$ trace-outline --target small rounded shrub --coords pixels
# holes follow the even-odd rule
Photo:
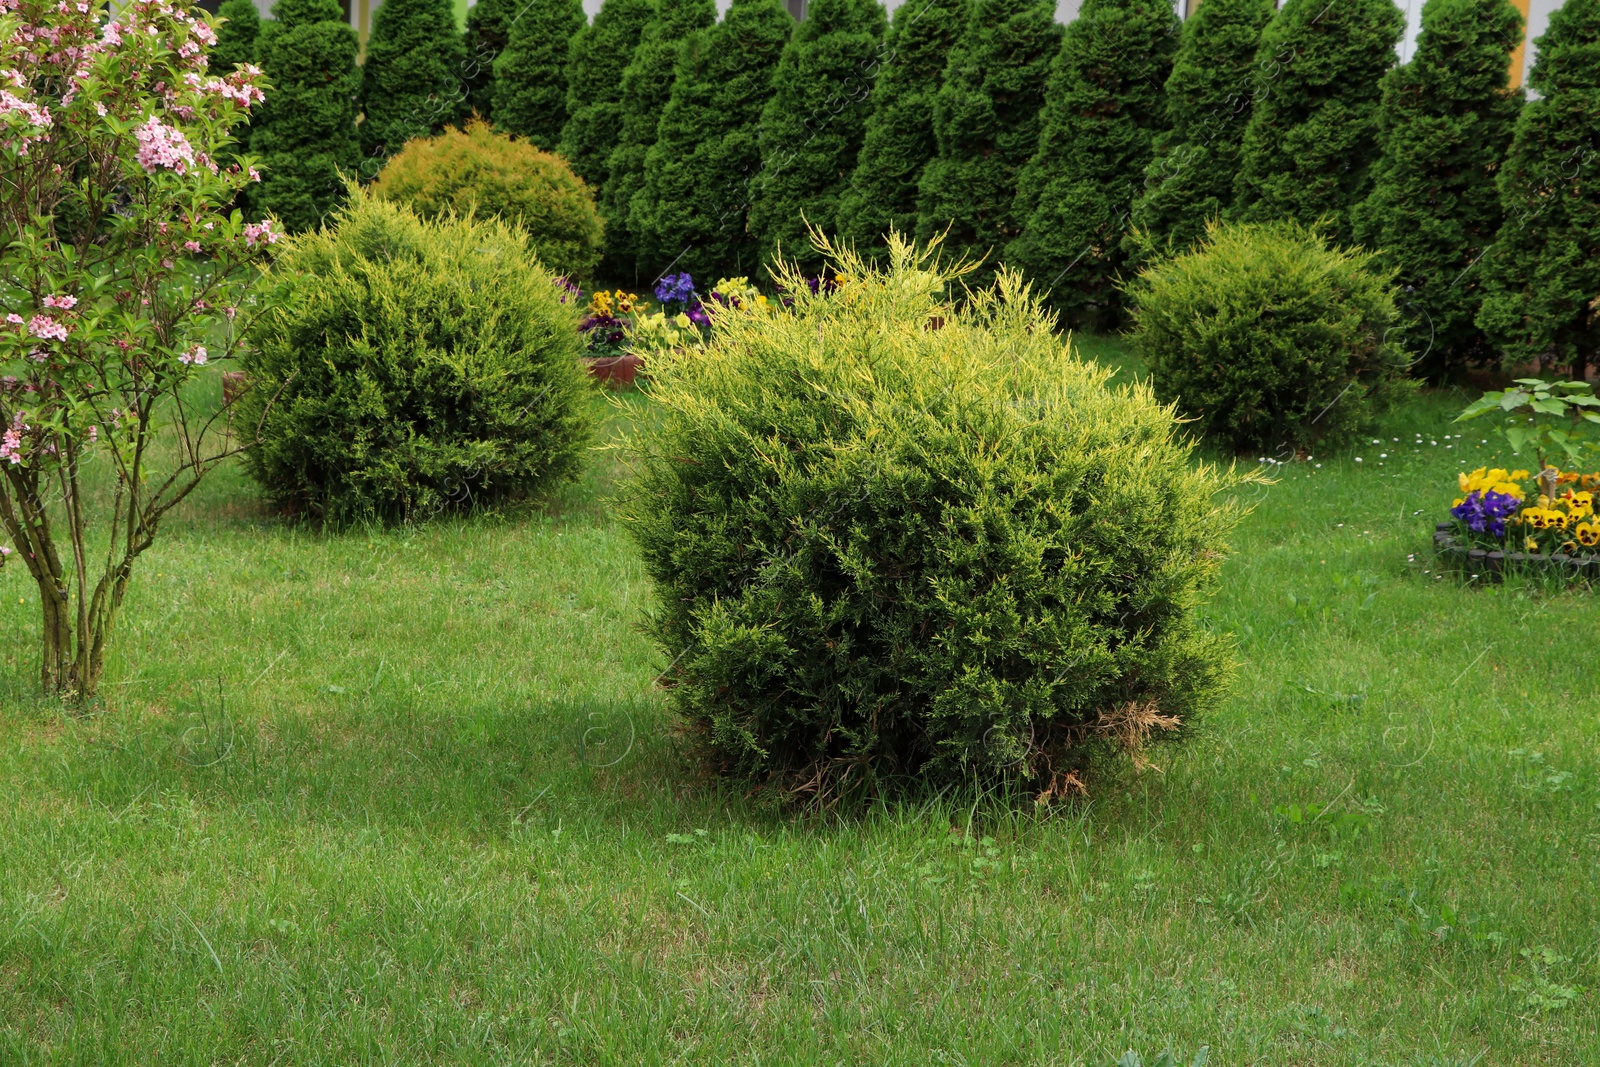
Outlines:
[[[436,137],[413,139],[385,165],[371,189],[380,198],[405,202],[426,219],[446,214],[496,216],[526,231],[534,253],[545,266],[574,280],[587,277],[601,257],[604,226],[589,188],[562,159],[527,142],[494,132],[486,123],[474,119],[464,131],[449,127]]]
[[[260,442],[247,453],[249,467],[274,501],[302,515],[337,524],[368,520],[407,521],[532,494],[576,473],[591,430],[575,309],[563,301],[568,291],[529,255],[522,235],[499,222],[467,219],[421,220],[405,206],[379,201],[356,189],[329,227],[292,239],[271,272],[267,309],[251,326],[242,360],[251,386],[236,406],[235,425],[260,430]]]
[[[1197,620],[1195,608],[1215,580],[1238,508],[1216,495],[1238,479],[1192,458],[1172,414],[1142,385],[1110,389],[1107,371],[1075,358],[1019,276],[1002,270],[997,289],[950,302],[952,274],[895,236],[882,269],[820,242],[842,282],[814,293],[791,264],[778,272],[790,309],[726,308],[715,314],[707,348],[652,364],[650,427],[640,432],[637,481],[624,501],[624,518],[658,590],[653,632],[669,668],[664,676],[688,733],[720,769],[788,791],[838,793],[974,779],[1019,781],[1056,795],[1099,748],[1125,746],[1137,759],[1145,741],[1175,739],[1222,694],[1231,665],[1227,641]]]
[[[1397,341],[1398,315],[1390,275],[1377,269],[1371,252],[1331,248],[1316,231],[1292,222],[1211,227],[1200,247],[1149,267],[1129,287],[1136,303],[1130,340],[1150,370],[1156,397],[1177,406],[1209,438],[1238,452],[1287,452],[1346,444],[1403,391],[1406,358]]]

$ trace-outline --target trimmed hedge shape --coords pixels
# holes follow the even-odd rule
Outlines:
[[[265,313],[252,326],[242,364],[253,387],[237,402],[235,418],[261,431],[261,443],[247,454],[250,469],[273,501],[296,513],[338,525],[370,520],[405,522],[536,494],[577,473],[592,430],[574,308],[566,302],[568,291],[528,253],[523,236],[501,223],[458,219],[426,222],[407,209],[355,190],[331,226],[292,240],[268,276],[276,289]]]
[[[922,783],[1010,779],[1056,795],[1075,786],[1095,753],[1124,747],[1139,761],[1146,741],[1175,741],[1222,696],[1230,670],[1229,640],[1203,626],[1194,611],[1215,581],[1239,507],[1216,496],[1238,479],[1192,458],[1173,413],[1141,385],[1110,389],[1107,371],[1075,357],[1018,274],[1002,270],[996,287],[952,303],[954,275],[895,235],[884,268],[821,242],[841,284],[812,293],[793,263],[780,265],[777,278],[794,303],[786,312],[734,307],[718,312],[706,350],[652,366],[652,424],[638,450],[639,474],[623,512],[659,594],[652,632],[669,666],[663,676],[688,735],[720,770],[794,794],[822,797]]]

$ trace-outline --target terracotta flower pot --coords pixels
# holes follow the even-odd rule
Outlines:
[[[589,358],[585,360],[590,374],[594,379],[612,389],[622,389],[633,385],[643,360],[634,354],[625,354],[616,357]]]

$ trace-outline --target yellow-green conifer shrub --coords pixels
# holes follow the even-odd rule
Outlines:
[[[1373,417],[1407,391],[1392,271],[1379,270],[1372,252],[1331,247],[1321,232],[1292,221],[1259,224],[1211,225],[1201,246],[1146,269],[1130,287],[1136,306],[1130,340],[1150,370],[1156,397],[1175,404],[1201,435],[1238,452],[1281,454],[1344,445],[1368,429]]]
[[[1239,508],[1224,497],[1239,477],[1195,460],[1173,413],[1140,384],[1111,389],[1108,371],[1076,357],[1019,275],[1002,270],[995,288],[957,302],[958,274],[894,236],[882,268],[822,243],[842,282],[814,295],[791,264],[777,278],[794,302],[788,310],[722,309],[705,348],[652,366],[651,423],[638,443],[638,477],[625,501],[625,519],[659,592],[653,632],[669,667],[664,675],[688,732],[722,771],[789,790],[882,791],[910,783],[1011,779],[1058,791],[1097,749],[1176,739],[1222,695],[1229,673],[1229,642],[1197,619],[1196,608],[1215,582]]]
[[[346,204],[326,228],[292,238],[267,276],[269,309],[253,323],[242,362],[253,386],[238,402],[233,418],[260,431],[260,442],[246,454],[252,473],[275,502],[309,518],[339,525],[363,521],[414,521],[540,493],[577,473],[593,429],[570,291],[532,257],[521,234],[498,221],[450,218],[424,221],[403,205],[380,201],[354,187]]]
[[[437,136],[412,140],[385,165],[372,189],[379,198],[406,202],[424,218],[436,218],[448,213],[499,217],[526,232],[534,254],[551,270],[575,279],[587,277],[601,256],[603,225],[592,192],[561,157],[541,150],[531,143],[495,132],[482,120],[472,120],[463,131],[449,127]]]

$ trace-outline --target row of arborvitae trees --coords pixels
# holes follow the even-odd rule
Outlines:
[[[1531,84],[1545,96],[1523,113],[1521,91],[1508,88],[1508,56],[1522,35],[1520,16],[1507,0],[1430,0],[1411,62],[1395,64],[1405,20],[1390,0],[1212,0],[1181,27],[1166,0],[1089,0],[1063,31],[1050,0],[929,0],[901,5],[886,31],[873,0],[816,0],[791,37],[775,0],[740,0],[720,25],[708,0],[659,0],[628,63],[615,42],[603,48],[623,119],[601,122],[617,143],[580,171],[603,190],[609,273],[646,279],[666,269],[740,274],[783,248],[818,269],[801,235],[806,221],[876,254],[891,227],[927,240],[942,234],[949,252],[1019,265],[1047,289],[1067,325],[1104,330],[1122,322],[1124,281],[1145,263],[1193,245],[1210,219],[1317,224],[1334,243],[1367,245],[1397,274],[1418,369],[1432,377],[1507,353],[1580,365],[1600,268],[1590,277],[1580,207],[1592,200],[1582,144],[1600,143],[1600,116],[1582,102],[1591,63],[1561,58],[1600,38],[1599,0],[1571,0],[1541,42]],[[595,26],[575,39],[570,70],[600,71],[602,54],[584,51],[613,7],[642,0],[609,0]],[[573,108],[560,147],[573,158],[597,125]]]
[[[1414,58],[1396,66],[1403,16],[1385,0],[1210,0],[1181,28],[1167,0],[1088,0],[1064,31],[1049,0],[921,0],[901,5],[889,26],[877,0],[815,0],[797,27],[777,0],[737,0],[719,22],[713,0],[608,0],[589,25],[577,0],[479,0],[462,42],[445,0],[388,0],[378,10],[364,66],[332,0],[279,0],[274,22],[259,23],[248,0],[229,0],[217,64],[254,55],[276,87],[248,145],[266,166],[256,199],[296,229],[310,224],[344,193],[337,171],[371,171],[404,142],[479,112],[500,128],[560,152],[596,193],[606,222],[606,274],[643,281],[670,269],[701,275],[751,273],[783,248],[806,269],[822,269],[803,232],[808,223],[878,254],[891,227],[927,241],[943,233],[948,252],[1021,266],[1043,286],[1068,325],[1105,330],[1122,322],[1124,281],[1151,260],[1191,246],[1211,218],[1319,224],[1334,242],[1369,246],[1397,273],[1421,371],[1433,377],[1505,354],[1584,366],[1600,267],[1588,268],[1591,145],[1600,144],[1600,114],[1588,102],[1600,75],[1586,57],[1600,39],[1600,0],[1569,0],[1541,42],[1530,82],[1542,97],[1524,110],[1521,91],[1508,89],[1508,53],[1521,37],[1521,18],[1507,0],[1428,0]]]

